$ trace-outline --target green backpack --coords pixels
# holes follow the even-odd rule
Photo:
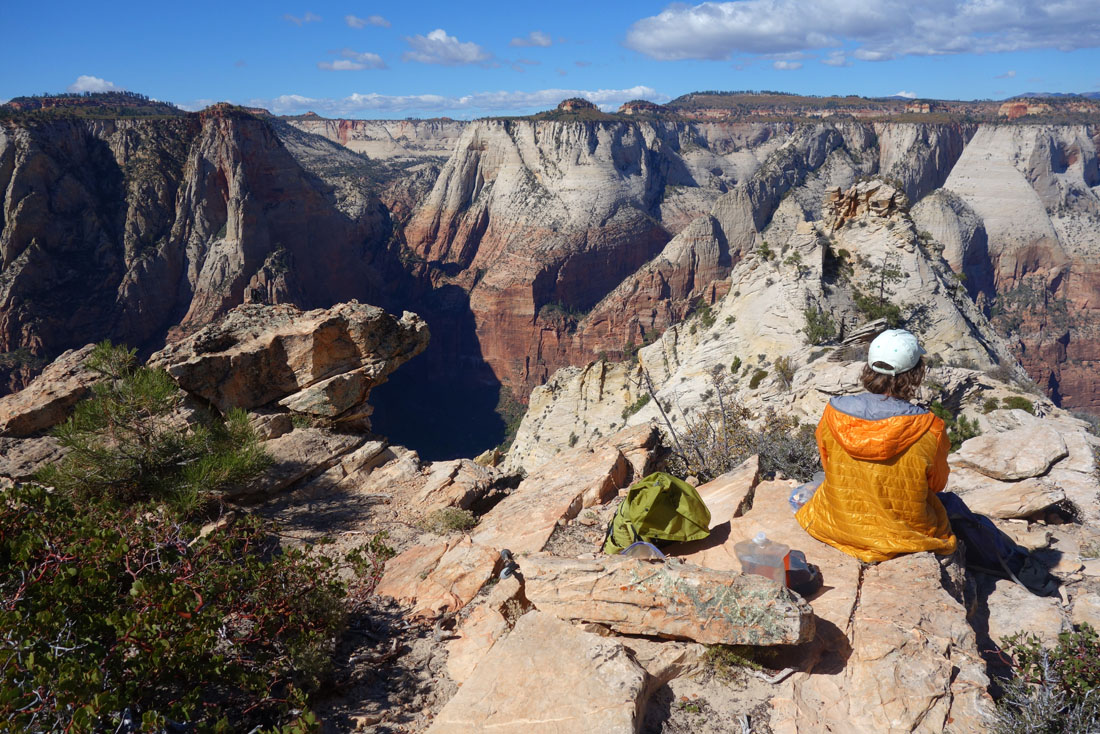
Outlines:
[[[679,479],[663,472],[657,472],[647,476],[631,486],[608,527],[603,549],[608,554],[620,553],[636,541],[688,541],[701,539],[709,536],[710,512],[694,487]]]

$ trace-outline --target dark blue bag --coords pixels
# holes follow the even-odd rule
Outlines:
[[[936,495],[945,507],[953,532],[965,547],[965,563],[968,568],[1001,578],[1011,579],[1037,596],[1054,596],[1059,582],[1028,550],[1018,545],[989,519],[970,510],[958,496],[950,492],[941,492]]]

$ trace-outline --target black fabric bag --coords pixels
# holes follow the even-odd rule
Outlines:
[[[970,510],[958,496],[949,491],[936,494],[946,509],[953,533],[964,544],[966,566],[974,570],[1001,578],[1011,579],[1037,596],[1051,596],[1057,594],[1058,580],[1050,574],[1049,570],[1026,549],[1018,545],[989,519]]]

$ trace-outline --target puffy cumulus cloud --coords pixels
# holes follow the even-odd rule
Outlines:
[[[518,37],[514,38],[510,41],[510,45],[516,47],[528,47],[532,46],[545,47],[551,46],[553,42],[550,36],[538,30],[529,33],[527,37]]]
[[[456,37],[448,35],[444,29],[435,29],[425,36],[419,35],[404,38],[411,48],[402,55],[403,60],[431,64],[454,66],[487,62],[493,57],[475,42],[460,42]]]
[[[318,69],[334,71],[348,71],[368,69],[386,69],[387,65],[378,54],[367,52],[357,52],[349,48],[344,48],[338,54],[342,59],[330,62],[318,62]]]
[[[916,99],[917,96],[915,92],[902,90],[897,92],[891,96],[909,99]]]
[[[631,88],[586,90],[574,89],[547,89],[528,92],[524,91],[480,92],[462,96],[431,95],[384,95],[375,93],[355,94],[342,98],[316,98],[293,94],[283,95],[273,99],[254,99],[247,102],[251,106],[264,107],[277,114],[296,114],[311,110],[331,116],[352,117],[367,115],[379,117],[390,115],[400,117],[415,115],[427,116],[444,115],[467,118],[496,114],[524,114],[554,107],[564,99],[582,96],[604,109],[613,110],[624,102],[632,99],[643,98],[656,102],[667,102],[669,97],[648,86],[636,86]]]
[[[321,17],[311,12],[306,12],[304,16],[300,17],[297,17],[288,13],[283,15],[283,19],[300,27],[307,23],[319,22],[323,19]]]
[[[772,65],[775,70],[796,70],[802,68],[803,62],[783,60],[776,60]]]
[[[388,27],[392,25],[387,19],[379,15],[371,15],[366,18],[362,18],[349,14],[344,17],[345,22],[350,28],[361,29],[367,26]]]
[[[656,59],[728,59],[737,54],[783,54],[831,49],[851,49],[849,54],[828,54],[823,61],[834,66],[846,65],[848,57],[866,61],[880,61],[908,55],[938,55],[964,53],[990,53],[1045,48],[1065,50],[1100,47],[1100,4],[1093,0],[930,0],[918,3],[907,0],[880,0],[874,4],[859,0],[739,0],[735,2],[706,2],[698,5],[672,4],[659,14],[636,21],[627,32],[626,45]]]
[[[120,91],[124,89],[111,82],[101,78],[89,75],[79,75],[75,82],[67,87],[67,91],[72,93]]]

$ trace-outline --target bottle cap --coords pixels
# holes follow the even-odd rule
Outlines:
[[[753,539],[753,542],[757,544],[762,545],[767,542],[767,538],[765,532],[761,531],[756,534]]]

